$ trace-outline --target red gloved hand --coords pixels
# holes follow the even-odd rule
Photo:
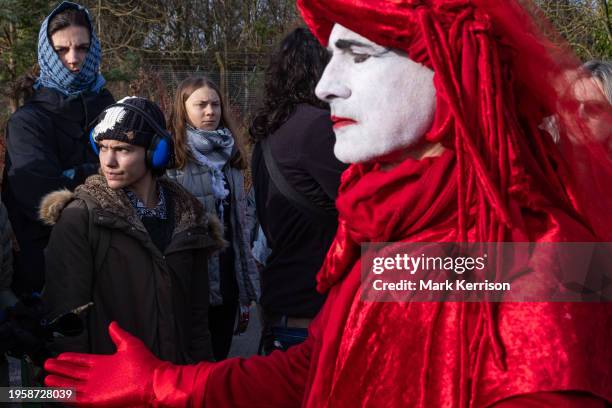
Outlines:
[[[52,387],[70,387],[76,389],[77,405],[113,407],[123,407],[146,406],[150,405],[155,397],[153,390],[153,376],[155,369],[163,365],[172,365],[156,358],[141,341],[120,328],[117,323],[113,322],[109,326],[109,333],[117,348],[116,354],[110,355],[102,355],[71,353],[63,353],[55,359],[48,359],[43,366],[49,374],[44,381],[46,385]]]

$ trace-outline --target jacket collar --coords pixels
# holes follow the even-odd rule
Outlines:
[[[40,218],[46,225],[54,225],[59,218],[64,208],[75,199],[81,199],[92,204],[95,218],[94,222],[107,227],[121,229],[138,238],[144,240],[148,237],[147,231],[131,204],[126,194],[121,190],[114,190],[109,187],[104,177],[100,175],[95,175],[88,178],[85,183],[77,187],[73,193],[65,189],[48,194],[42,201],[40,208]],[[217,249],[226,245],[222,237],[222,228],[216,217],[205,213],[201,203],[178,184],[162,176],[158,181],[163,187],[168,196],[174,203],[175,228],[173,234],[173,239],[180,235],[191,241],[194,235],[208,234],[213,240]]]

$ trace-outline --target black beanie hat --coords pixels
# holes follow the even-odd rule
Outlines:
[[[121,106],[111,106],[102,113],[99,121],[94,128],[92,136],[94,141],[97,143],[103,140],[115,140],[143,147],[148,148],[154,136],[158,132],[147,121],[141,113],[133,111]],[[145,112],[162,129],[166,129],[166,122],[162,111],[155,103],[144,98],[136,97],[126,97],[117,102],[119,103],[134,106]]]

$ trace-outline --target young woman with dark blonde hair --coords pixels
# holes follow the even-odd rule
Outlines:
[[[238,129],[231,117],[231,113],[218,87],[208,78],[201,76],[192,76],[181,82],[177,90],[170,119],[171,132],[174,140],[176,169],[168,171],[168,176],[178,182],[199,199],[208,211],[215,211],[224,226],[224,237],[230,245],[217,256],[212,257],[209,262],[210,298],[209,323],[215,359],[221,360],[227,357],[231,344],[236,315],[240,305],[241,324],[238,331],[244,330],[248,321],[248,305],[257,298],[258,287],[256,266],[250,250],[246,213],[247,197],[245,192],[243,171],[246,167],[246,159]]]

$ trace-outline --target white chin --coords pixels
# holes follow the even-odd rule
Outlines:
[[[354,143],[350,143],[346,141],[337,140],[334,147],[334,153],[338,160],[344,163],[350,164],[351,163],[357,163],[366,161],[375,157],[371,150],[366,148],[366,146],[362,146]]]
[[[349,164],[365,162],[403,148],[409,147],[417,138],[413,136],[393,137],[382,138],[377,135],[372,135],[366,136],[362,135],[358,136],[354,135],[339,135],[336,133],[336,142],[334,146],[334,154],[341,162]]]

